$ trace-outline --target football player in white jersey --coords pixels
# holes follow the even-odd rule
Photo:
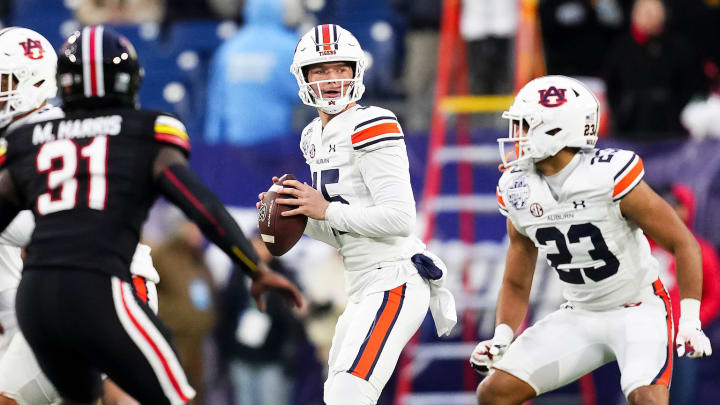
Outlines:
[[[667,404],[673,363],[673,326],[669,298],[658,277],[657,263],[651,256],[645,233],[675,255],[681,300],[681,311],[676,344],[678,356],[701,357],[711,355],[710,341],[702,332],[699,316],[702,281],[700,248],[694,237],[670,207],[642,180],[644,173],[642,159],[631,151],[614,149],[594,150],[597,139],[599,107],[596,97],[579,81],[563,76],[546,76],[532,81],[522,88],[504,117],[510,121],[510,136],[499,140],[504,172],[498,183],[497,196],[500,212],[507,217],[509,245],[504,276],[497,304],[495,333],[493,339],[477,344],[469,362],[481,373],[491,373],[478,387],[478,404],[520,404],[536,396],[568,384],[606,363],[617,361],[621,374],[621,387],[630,404]],[[513,339],[527,313],[529,297],[538,250],[544,255],[564,283],[564,297],[567,301],[561,308],[537,322]],[[515,148],[505,155],[505,143]]]
[[[365,90],[362,81],[367,61],[360,45],[350,32],[333,23],[314,27],[300,39],[291,68],[300,88],[299,95],[304,103],[317,108],[319,116],[302,131],[300,146],[311,172],[313,186],[297,181],[285,181],[282,192],[294,195],[299,199],[278,199],[278,203],[298,206],[282,215],[304,214],[309,217],[305,233],[338,249],[346,269],[346,286],[349,302],[337,325],[330,352],[328,377],[324,389],[324,398],[327,405],[369,405],[375,403],[394,369],[402,349],[419,327],[430,306],[439,335],[448,333],[456,321],[454,301],[449,291],[441,286],[446,270],[445,266],[413,233],[416,215],[414,199],[410,183],[408,158],[401,129],[395,114],[383,108],[356,104]]]
[[[60,400],[59,394],[42,372],[29,346],[19,329],[15,313],[15,294],[20,281],[22,266],[21,249],[29,243],[35,226],[34,218],[30,211],[22,211],[0,236],[0,405],[48,405],[56,403]],[[7,128],[32,122],[62,112],[59,108],[49,105],[46,101],[55,96],[57,90],[55,77],[57,57],[50,43],[41,35],[35,31],[19,27],[10,27],[0,31],[0,131],[4,132]],[[160,279],[152,264],[149,247],[141,244],[137,248],[131,266],[136,288],[153,310],[157,312],[157,295],[155,285]],[[107,395],[102,399],[108,403],[129,405],[137,403],[108,380],[105,384]],[[0,148],[0,160],[5,159],[4,143]]]

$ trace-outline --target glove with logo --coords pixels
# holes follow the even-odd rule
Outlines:
[[[501,324],[496,327],[494,335],[492,339],[481,342],[476,346],[469,360],[472,368],[480,374],[486,376],[492,373],[493,364],[499,360],[503,355],[512,341],[514,334],[511,328],[506,324]]]
[[[696,358],[709,356],[713,353],[709,338],[704,333],[701,328],[701,323],[699,319],[699,313],[700,301],[693,299],[681,299],[681,313],[676,340],[676,346],[678,357],[686,355],[691,358]]]

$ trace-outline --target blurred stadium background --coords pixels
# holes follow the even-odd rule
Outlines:
[[[450,284],[457,297],[459,321],[451,337],[437,339],[430,317],[407,348],[379,403],[399,405],[432,405],[475,404],[474,390],[480,379],[466,363],[475,342],[490,337],[494,326],[494,305],[502,274],[506,240],[504,218],[497,212],[494,191],[499,174],[496,139],[508,131],[499,114],[512,102],[512,92],[534,77],[548,73],[568,74],[582,79],[597,92],[604,108],[600,146],[635,149],[646,162],[646,181],[660,190],[681,182],[695,193],[694,226],[696,233],[720,247],[720,141],[720,78],[720,2],[716,0],[668,0],[663,3],[665,22],[658,40],[632,17],[635,0],[286,0],[283,18],[286,30],[295,37],[317,23],[337,23],[355,34],[372,61],[365,78],[367,89],[363,102],[393,109],[404,126],[419,217],[417,232],[450,265]],[[24,26],[41,32],[57,47],[82,24],[106,23],[125,35],[135,45],[146,74],[141,90],[141,106],[175,113],[186,123],[193,142],[192,167],[233,211],[249,235],[254,233],[256,196],[269,186],[271,176],[292,173],[302,180],[311,180],[298,147],[300,130],[316,113],[293,98],[288,127],[281,133],[238,141],[229,136],[206,138],[207,109],[214,103],[229,104],[227,119],[263,98],[263,93],[236,94],[233,99],[214,99],[208,88],[213,79],[212,59],[219,47],[247,25],[244,7],[253,0],[0,0],[0,17],[4,26]],[[228,286],[233,284],[227,259],[186,230],[182,217],[159,202],[146,225],[144,239],[163,254],[202,253],[183,280],[174,280],[174,269],[162,270],[160,310],[181,342],[185,335],[195,336],[186,365],[203,390],[202,404],[321,404],[324,365],[335,320],[344,306],[342,267],[334,251],[305,238],[279,263],[298,279],[311,305],[287,322],[272,315],[258,320],[246,304],[228,305]],[[617,368],[613,363],[567,387],[533,400],[532,404],[623,404]],[[267,79],[262,70],[269,59],[238,51],[229,60],[225,80],[257,82],[268,97],[279,91],[277,79]],[[556,308],[562,300],[557,278],[540,260],[533,293],[529,324]],[[695,404],[719,404],[720,356],[699,360],[692,389]],[[260,376],[264,366],[280,366],[283,378],[265,389],[288,392],[271,400],[241,398],[232,394],[269,381]],[[703,325],[717,350],[720,346],[720,322]],[[176,322],[185,303],[198,323]],[[250,116],[261,126],[271,110],[264,110]],[[179,239],[187,242],[176,252],[165,247]],[[630,37],[637,47],[615,46]],[[273,41],[261,44],[273,56]],[[678,122],[677,126],[652,126],[659,122]]]

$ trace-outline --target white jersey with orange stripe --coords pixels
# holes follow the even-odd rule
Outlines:
[[[567,168],[570,172],[558,188],[551,187],[552,180],[532,170],[515,169],[506,171],[499,180],[497,192],[500,212],[511,220],[513,225],[520,233],[529,237],[559,275],[564,284],[564,298],[572,305],[591,310],[602,310],[633,302],[642,290],[658,278],[658,264],[651,254],[648,242],[641,229],[623,217],[619,207],[621,199],[640,183],[644,174],[642,160],[632,151],[613,149],[579,151]]]
[[[391,289],[402,283],[407,275],[383,271],[384,275],[363,276],[370,270],[381,267],[380,263],[406,260],[416,253],[424,251],[425,246],[413,233],[416,215],[414,198],[410,183],[409,166],[403,133],[395,115],[391,111],[378,107],[356,105],[336,116],[323,129],[320,119],[313,120],[303,131],[300,146],[312,174],[313,187],[321,191],[330,204],[324,221],[309,220],[305,234],[338,248],[347,270],[348,292],[369,291],[367,287],[374,291]]]

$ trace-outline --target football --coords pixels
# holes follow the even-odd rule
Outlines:
[[[286,180],[297,180],[292,174],[284,174],[266,193],[258,211],[258,224],[261,237],[269,251],[275,256],[281,256],[290,250],[298,241],[301,237],[307,224],[307,216],[303,215],[283,216],[280,213],[296,208],[293,206],[276,204],[276,198],[295,198],[294,196],[283,194],[278,194],[278,190],[282,189],[282,182]]]

